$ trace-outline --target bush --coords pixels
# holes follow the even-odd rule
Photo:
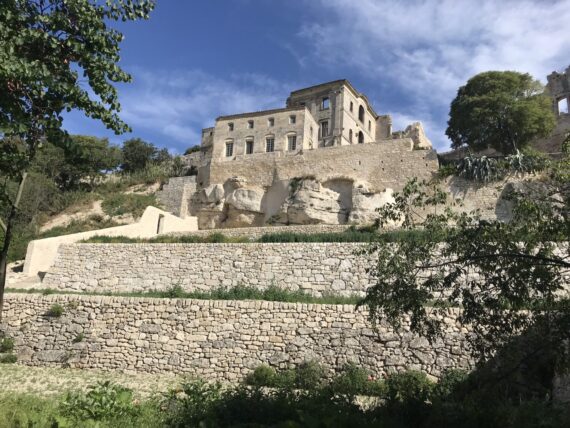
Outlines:
[[[317,361],[306,361],[297,366],[295,370],[295,376],[296,374],[295,383],[297,388],[309,390],[314,390],[324,385],[326,381],[325,370]]]
[[[13,351],[14,347],[14,339],[6,337],[5,337],[0,340],[0,353],[5,353]]]
[[[357,395],[380,396],[384,396],[386,391],[384,382],[380,380],[375,380],[368,371],[363,368],[357,366],[353,363],[349,363],[344,366],[341,373],[333,379],[331,386],[333,393],[345,395],[352,398]]]
[[[108,381],[104,381],[90,387],[87,393],[80,393],[72,392],[67,394],[60,404],[63,415],[77,422],[82,422],[87,420],[96,421],[106,420],[121,417],[132,416],[138,414],[138,409],[133,403],[133,398],[132,391],[119,385],[115,385]]]
[[[77,334],[75,338],[74,338],[72,342],[74,343],[78,343],[83,342],[83,341],[85,337],[83,333],[78,333],[80,334]]]
[[[58,318],[62,316],[64,312],[64,307],[59,304],[53,304],[47,312],[46,315],[50,317]]]
[[[428,379],[426,374],[418,371],[411,370],[404,372],[390,374],[386,381],[386,396],[388,403],[424,403],[431,398],[432,392],[434,388],[434,383]]]
[[[167,289],[164,293],[165,297],[170,298],[184,298],[187,294],[182,287],[178,284],[176,284]]]
[[[464,383],[468,378],[468,374],[465,370],[455,369],[451,369],[446,371],[445,371],[433,389],[433,397],[445,400],[449,399]]]
[[[0,356],[0,363],[5,364],[11,364],[16,362],[17,361],[17,357],[16,355],[11,353],[7,353]]]
[[[276,386],[277,382],[277,373],[275,369],[267,365],[263,364],[258,366],[255,370],[246,376],[245,381],[246,384],[249,385],[261,387],[265,386],[270,387]]]

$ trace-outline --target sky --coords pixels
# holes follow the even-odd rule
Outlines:
[[[213,125],[217,116],[283,107],[290,91],[332,80],[346,79],[367,96],[378,114],[392,114],[394,130],[403,129],[413,121],[421,121],[438,152],[448,151],[449,143],[445,131],[450,104],[460,86],[477,73],[490,70],[514,70],[529,73],[543,83],[551,71],[561,71],[570,65],[570,0],[527,1],[523,0],[243,0],[158,0],[149,20],[116,24],[126,37],[121,46],[121,67],[132,74],[133,82],[118,86],[122,109],[120,116],[132,127],[132,133],[116,136],[97,122],[74,112],[65,117],[64,126],[70,133],[107,137],[114,145],[136,136],[176,154],[199,143],[201,129]]]

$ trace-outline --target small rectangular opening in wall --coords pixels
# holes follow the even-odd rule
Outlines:
[[[253,140],[247,140],[246,143],[246,154],[253,154],[254,143]]]
[[[157,229],[156,233],[160,235],[163,231],[164,225],[164,216],[163,214],[159,214],[157,225]]]
[[[569,114],[569,105],[570,101],[568,99],[564,98],[565,99],[558,100],[558,110],[559,114]]]

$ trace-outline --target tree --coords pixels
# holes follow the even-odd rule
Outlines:
[[[146,142],[138,137],[133,139],[130,139],[124,142],[122,148],[122,154],[123,162],[121,166],[122,170],[130,173],[144,169],[148,165],[153,162],[157,152],[156,147],[151,143]]]
[[[119,134],[130,129],[118,116],[120,107],[114,83],[131,81],[131,76],[119,67],[119,45],[124,36],[108,26],[111,21],[146,19],[154,6],[153,0],[109,0],[105,2],[94,0],[5,0],[0,3],[0,131],[3,137],[0,155],[0,169],[4,184],[0,189],[0,204],[7,206],[7,216],[0,224],[4,237],[0,254],[0,322],[2,313],[6,273],[7,256],[19,207],[19,203],[29,167],[43,143],[68,138],[62,128],[62,112],[77,109]],[[10,189],[9,182],[16,182],[18,190],[15,195]]]
[[[374,280],[362,303],[369,307],[371,322],[385,320],[398,329],[403,316],[410,316],[412,331],[433,340],[442,333],[442,324],[448,306],[462,307],[459,323],[474,330],[469,339],[474,353],[480,364],[489,363],[501,348],[508,347],[511,361],[505,376],[515,372],[523,364],[530,365],[537,361],[547,361],[548,370],[554,371],[555,363],[567,362],[567,341],[570,337],[570,306],[564,276],[570,272],[570,159],[570,150],[566,146],[567,156],[551,168],[548,181],[527,182],[524,187],[510,192],[513,218],[507,223],[496,220],[483,220],[478,213],[457,213],[445,206],[446,195],[434,185],[421,184],[414,180],[408,183],[402,192],[395,196],[395,201],[379,209],[378,227],[383,227],[390,221],[400,221],[404,230],[411,234],[395,245],[382,235],[366,252],[375,255],[376,262],[371,270]]]
[[[504,154],[514,153],[537,138],[548,136],[554,128],[556,120],[551,108],[551,100],[543,91],[543,86],[529,75],[511,71],[488,71],[470,78],[466,85],[459,88],[456,98],[452,101],[446,134],[452,141],[452,149],[466,146],[475,151],[480,151],[487,148],[493,148]]]

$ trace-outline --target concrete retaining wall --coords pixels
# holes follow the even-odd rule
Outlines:
[[[431,345],[426,341],[408,333],[397,334],[389,327],[380,324],[377,333],[370,328],[365,310],[346,305],[321,305],[250,301],[221,301],[70,296],[48,296],[7,294],[5,320],[9,334],[17,340],[15,349],[21,363],[40,366],[63,366],[109,370],[116,369],[156,373],[165,372],[184,373],[209,379],[237,381],[261,363],[283,368],[309,360],[317,360],[330,370],[339,369],[349,360],[378,374],[408,369],[422,370],[437,378],[445,369],[455,367],[468,368],[472,366],[464,335],[468,331],[456,326],[457,309],[449,309],[445,321],[444,338]],[[63,317],[55,318],[44,315],[56,303],[64,307]],[[85,337],[81,342],[73,343],[80,333]],[[404,329],[410,321],[404,320]]]

